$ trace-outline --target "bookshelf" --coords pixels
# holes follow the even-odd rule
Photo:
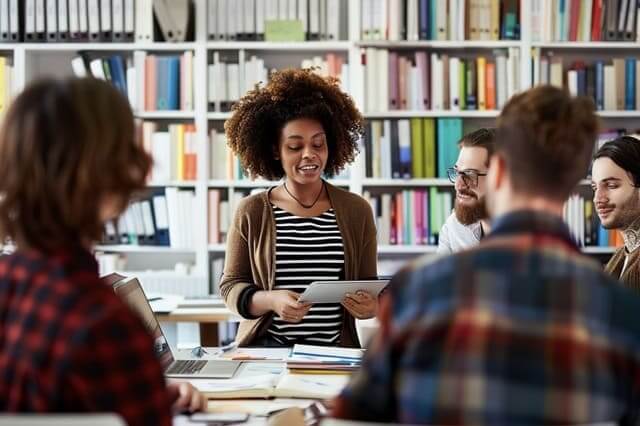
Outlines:
[[[225,249],[224,243],[209,243],[208,232],[208,190],[219,190],[221,199],[229,201],[237,191],[244,194],[255,188],[266,188],[274,182],[211,178],[209,135],[212,129],[222,132],[224,121],[230,117],[230,112],[210,108],[207,91],[212,83],[209,79],[209,67],[216,52],[223,56],[229,56],[239,61],[239,67],[253,55],[262,59],[268,69],[297,65],[301,59],[333,53],[341,58],[348,67],[349,92],[367,120],[440,119],[461,119],[464,133],[477,127],[491,125],[499,113],[498,109],[480,110],[422,109],[392,110],[385,108],[376,111],[365,109],[367,93],[366,71],[361,62],[364,53],[370,48],[396,52],[400,55],[409,55],[416,51],[469,58],[484,55],[491,58],[496,52],[514,52],[520,57],[513,77],[519,82],[515,90],[524,90],[532,86],[533,48],[563,56],[598,55],[609,58],[619,55],[633,55],[640,58],[640,42],[545,42],[532,39],[533,6],[537,1],[520,0],[520,40],[470,40],[466,41],[428,40],[361,40],[363,10],[361,0],[341,0],[341,13],[346,14],[348,23],[343,40],[292,42],[238,41],[210,40],[207,33],[207,0],[195,0],[195,26],[194,41],[179,43],[150,42],[114,43],[0,43],[0,56],[8,58],[13,67],[11,82],[14,93],[36,78],[47,75],[62,76],[73,74],[70,63],[80,50],[99,57],[118,53],[129,59],[138,51],[161,55],[178,54],[190,50],[193,54],[193,111],[134,111],[137,118],[158,123],[162,129],[173,123],[194,124],[197,159],[197,179],[191,181],[175,180],[149,183],[152,188],[170,187],[194,193],[192,214],[193,248],[182,248],[136,245],[101,245],[96,248],[103,252],[125,255],[135,267],[136,273],[144,273],[147,279],[162,275],[176,263],[192,264],[190,275],[205,292],[214,288]],[[443,192],[452,192],[452,184],[443,177],[404,179],[366,177],[365,155],[359,156],[349,170],[349,178],[340,178],[331,182],[361,195],[367,191],[376,194],[406,189],[415,190],[435,188]],[[381,259],[388,257],[402,261],[421,254],[435,252],[435,247],[418,245],[399,246],[381,244],[378,251]],[[631,126],[640,115],[640,111],[603,110],[598,113],[606,123],[614,127]],[[587,247],[584,252],[596,255],[608,255],[612,250],[607,247]],[[583,181],[581,191],[588,191],[589,181]]]

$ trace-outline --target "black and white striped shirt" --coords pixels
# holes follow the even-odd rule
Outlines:
[[[337,280],[343,278],[344,254],[342,239],[337,223],[334,210],[330,209],[316,217],[302,217],[296,216],[274,205],[273,210],[276,223],[276,269],[274,290],[288,290],[302,293],[311,282],[321,280]],[[319,303],[313,305],[300,323],[285,322],[276,314],[268,330],[269,334],[280,343],[289,345],[304,342],[312,344],[333,345],[339,343],[340,332],[342,327],[343,309],[341,305],[336,303]]]

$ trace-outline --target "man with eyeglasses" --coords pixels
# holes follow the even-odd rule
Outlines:
[[[485,204],[486,184],[486,178],[490,156],[494,153],[495,135],[495,128],[480,128],[464,136],[459,142],[460,152],[455,166],[448,169],[448,178],[455,186],[455,208],[441,229],[439,235],[437,252],[443,254],[450,254],[478,244],[482,237],[489,232],[489,222]]]

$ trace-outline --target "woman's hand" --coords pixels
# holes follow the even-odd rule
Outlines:
[[[279,315],[285,322],[296,323],[300,322],[312,306],[312,303],[302,303],[298,302],[299,294],[295,292],[286,290],[274,290],[269,292],[269,297],[272,311]]]
[[[353,294],[347,294],[341,303],[348,311],[352,316],[358,319],[367,319],[376,316],[378,305],[377,297],[376,297],[365,291],[360,290]]]

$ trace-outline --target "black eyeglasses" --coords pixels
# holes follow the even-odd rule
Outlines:
[[[480,176],[487,176],[487,173],[480,173],[474,170],[458,170],[453,167],[447,169],[448,178],[450,182],[455,184],[456,181],[459,176],[463,179],[463,183],[468,187],[476,187],[478,184],[478,180]]]

